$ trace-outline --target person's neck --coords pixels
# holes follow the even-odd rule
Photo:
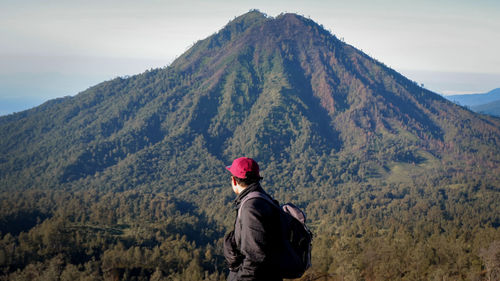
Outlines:
[[[244,188],[238,195],[236,201],[238,201],[249,193],[256,190],[260,189],[260,183],[256,182],[258,183],[253,183]]]

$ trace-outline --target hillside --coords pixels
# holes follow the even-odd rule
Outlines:
[[[8,278],[28,278],[30,273],[129,280],[162,280],[224,280],[224,264],[221,255],[221,239],[235,219],[230,204],[233,198],[224,167],[235,157],[243,155],[255,158],[261,166],[265,189],[282,202],[292,200],[305,210],[315,233],[313,267],[307,277],[324,276],[333,280],[396,280],[446,278],[465,280],[471,276],[481,277],[489,268],[487,253],[500,238],[500,195],[500,119],[476,114],[420,87],[388,67],[338,39],[312,20],[293,14],[282,14],[273,19],[255,10],[233,20],[215,34],[198,42],[169,66],[126,78],[119,78],[101,83],[75,96],[53,100],[33,109],[0,118],[0,230],[3,235],[0,268]]]

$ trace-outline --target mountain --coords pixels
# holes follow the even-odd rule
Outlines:
[[[452,95],[446,96],[446,98],[454,102],[464,106],[470,106],[470,107],[482,105],[500,100],[500,88],[497,88],[487,93],[477,94],[456,95]]]
[[[491,91],[487,93],[481,94],[455,95],[445,96],[448,99],[460,105],[465,106],[476,112],[481,113],[487,114],[495,116],[500,116],[500,88]]]
[[[500,117],[500,100],[495,101],[491,102],[488,103],[475,106],[473,106],[470,108],[476,112],[493,115],[496,116]]]
[[[307,278],[315,277],[381,280],[419,277],[424,278],[480,276],[488,264],[486,254],[499,234],[500,119],[476,114],[422,88],[388,67],[338,39],[312,20],[295,14],[284,14],[271,18],[255,10],[236,18],[215,34],[198,42],[169,66],[126,78],[118,78],[98,84],[75,96],[53,100],[33,109],[0,118],[0,232],[5,233],[2,246],[10,251],[9,259],[0,259],[0,268],[11,278],[21,278],[33,270],[41,274],[130,278],[167,277],[182,280],[224,280],[221,245],[224,232],[231,228],[234,217],[229,204],[233,198],[224,167],[241,154],[254,158],[261,164],[264,188],[281,202],[290,200],[308,212],[311,227],[316,233],[312,267]]]

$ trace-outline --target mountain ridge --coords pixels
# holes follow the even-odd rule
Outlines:
[[[483,94],[454,95],[446,96],[447,99],[456,103],[462,106],[464,106],[476,112],[495,116],[500,117],[500,88],[498,88]]]
[[[451,95],[445,96],[446,98],[459,104],[465,106],[477,106],[481,105],[500,100],[500,88],[496,88],[486,93],[471,94],[459,95]]]

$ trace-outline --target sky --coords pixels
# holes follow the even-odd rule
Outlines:
[[[209,0],[142,0],[84,0],[0,0],[0,115],[21,111],[55,98],[75,95],[91,86],[116,77],[141,73],[149,69],[167,66],[196,42],[215,33],[236,17],[254,8],[273,17],[286,12],[293,12],[310,18],[338,37],[430,90],[443,95],[487,92],[500,86],[500,1],[494,0],[370,0],[309,0],[305,1],[291,0]]]

